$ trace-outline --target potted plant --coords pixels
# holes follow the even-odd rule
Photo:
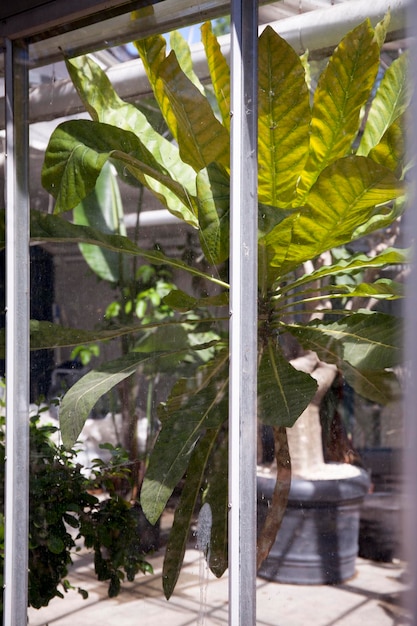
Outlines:
[[[190,344],[183,326],[199,307],[212,307],[214,325],[227,319],[227,270],[229,231],[229,67],[208,24],[203,25],[202,32],[212,83],[209,87],[202,86],[193,72],[187,45],[175,34],[168,56],[164,38],[156,36],[135,43],[174,142],[157,133],[143,113],[117,96],[103,72],[87,57],[66,61],[72,79],[92,119],[65,122],[53,132],[45,157],[43,183],[56,199],[55,216],[32,213],[32,238],[87,242],[159,263],[207,279],[218,291],[208,297],[173,290],[164,301],[179,313],[175,324],[148,323],[146,330],[152,331],[153,343],[91,371],[64,396],[60,412],[61,432],[67,446],[75,441],[92,406],[102,394],[134,373],[139,365],[175,359],[181,361],[188,352],[210,349],[209,359],[190,376],[177,379],[167,400],[160,408],[161,429],[153,449],[140,495],[142,505],[151,523],[157,521],[176,485],[185,476],[165,558],[163,582],[166,596],[171,596],[179,573],[196,502],[203,496],[213,511],[210,568],[220,576],[227,566],[227,409],[228,361],[227,336],[223,332],[208,346],[204,339]],[[368,254],[351,250],[352,243],[379,229],[388,227],[400,216],[404,206],[404,137],[403,120],[409,98],[405,85],[405,55],[392,64],[374,94],[386,24],[380,23],[374,30],[368,20],[347,35],[333,53],[315,88],[312,107],[307,83],[308,65],[269,27],[259,37],[259,370],[258,375],[259,419],[274,429],[277,477],[272,506],[259,540],[260,561],[266,556],[274,540],[288,498],[290,457],[286,438],[301,414],[308,409],[320,388],[313,376],[340,372],[357,392],[369,398],[387,399],[397,392],[399,386],[391,367],[400,360],[398,319],[368,308],[354,309],[352,302],[401,297],[401,288],[393,281],[375,277],[383,267],[406,262],[402,251],[382,246]],[[104,234],[90,227],[66,223],[58,214],[72,209],[93,190],[102,167],[110,158],[123,178],[139,180],[170,211],[198,230],[202,249],[213,269],[207,273],[152,250],[142,250],[126,237]],[[79,331],[37,324],[33,328],[33,345],[70,342]],[[137,323],[113,330],[82,334],[84,342],[138,331]],[[349,256],[340,258],[330,251],[348,246]],[[321,455],[321,444],[316,437],[311,456]],[[317,409],[307,428],[317,426]],[[362,133],[362,113],[368,108]],[[365,279],[368,271],[375,274],[370,282]],[[359,277],[352,283],[342,278]]]

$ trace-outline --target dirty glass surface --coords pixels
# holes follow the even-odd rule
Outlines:
[[[142,33],[138,25],[136,42],[95,51],[90,54],[35,67],[30,73],[30,146],[32,234],[31,261],[31,315],[36,321],[32,328],[31,395],[34,422],[31,428],[33,475],[31,506],[34,542],[29,583],[30,623],[60,615],[66,600],[77,603],[85,620],[98,609],[90,603],[95,597],[122,597],[133,585],[153,590],[162,606],[173,592],[182,561],[191,569],[194,607],[185,607],[183,613],[204,616],[206,609],[203,594],[209,578],[204,558],[212,553],[217,573],[226,568],[227,466],[227,353],[225,341],[228,320],[226,267],[206,261],[197,229],[196,172],[216,157],[215,150],[199,156],[200,142],[210,141],[209,124],[222,128],[207,99],[212,98],[191,70],[188,45],[201,38],[198,25],[161,37],[140,41]],[[175,110],[175,93],[168,103],[169,89],[184,90],[189,99],[187,115],[197,112],[207,127],[198,138],[198,129],[179,128],[182,136],[164,119],[141,62],[155,63],[153,45],[176,50],[188,76],[174,62],[173,52],[164,64],[165,79],[170,85],[159,104]],[[210,541],[212,523],[209,503],[198,516],[209,479],[209,456],[219,464],[219,509],[223,545],[215,554]],[[169,412],[178,421],[177,434],[171,431],[151,462],[149,454]],[[54,473],[45,472],[52,454],[62,473],[57,485]],[[181,160],[176,145],[189,132],[190,141]],[[180,510],[175,538],[168,540],[176,508]],[[223,137],[220,153],[227,160],[229,147]],[[198,444],[199,452],[190,459],[195,469],[187,468],[190,455]],[[173,557],[163,565],[164,553],[170,549]],[[219,22],[219,29],[228,28],[228,16]],[[215,399],[216,409],[210,413],[206,403]],[[52,450],[45,454],[45,442],[51,439]],[[44,571],[36,566],[41,551]],[[214,36],[207,27],[207,35],[213,47]],[[73,560],[66,583],[69,558]],[[53,599],[64,592],[65,600]],[[228,595],[225,577],[224,602]]]
[[[229,19],[224,19],[201,31],[198,24],[167,38],[167,58],[158,77],[152,77],[155,48],[148,44],[106,46],[70,62],[71,77],[82,94],[81,104],[62,58],[44,66],[39,62],[42,45],[32,47],[36,65],[30,72],[30,205],[32,213],[31,288],[32,344],[31,361],[31,561],[29,624],[64,623],[73,610],[82,625],[94,619],[135,623],[139,614],[151,625],[163,615],[179,624],[228,623],[227,548],[227,404],[229,149],[230,110],[227,73]],[[350,39],[326,75],[329,56],[311,50],[308,66],[268,28],[259,43],[259,388],[258,467],[260,555],[268,551],[285,505],[290,478],[287,434],[294,478],[287,512],[269,557],[261,564],[257,581],[257,624],[346,623],[392,623],[392,615],[403,610],[397,596],[404,591],[406,566],[401,541],[403,427],[398,380],[404,375],[396,353],[401,277],[404,267],[401,215],[402,139],[400,103],[395,111],[388,96],[392,130],[366,139],[363,120],[357,133],[367,88],[373,96],[391,62],[400,58],[406,43],[384,45],[381,56],[372,41],[374,33],[365,26],[352,39],[361,41],[361,69],[348,66]],[[336,87],[341,66],[353,72],[351,121],[332,142],[333,153],[323,156],[318,126],[330,129],[341,104]],[[370,199],[355,205],[365,179],[375,191]],[[372,67],[376,74],[358,96],[357,83]],[[212,56],[211,77],[204,63],[201,36]],[[154,94],[138,57],[140,53],[157,88]],[[324,241],[312,243],[324,214]],[[366,324],[370,309],[377,312],[373,335]],[[341,310],[359,315],[343,327]],[[383,343],[386,350],[372,354],[369,343]],[[212,33],[225,37],[219,52]],[[328,216],[338,209],[343,216],[336,223]],[[347,472],[343,482],[335,470]],[[187,54],[190,43],[194,70]],[[100,170],[97,185],[90,182]]]

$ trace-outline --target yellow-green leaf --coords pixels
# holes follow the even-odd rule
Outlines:
[[[204,88],[194,70],[190,48],[181,33],[177,30],[170,33],[170,45],[172,50],[174,50],[176,56],[179,64],[184,73],[202,94],[204,94]]]
[[[295,193],[296,185],[308,155],[309,137],[309,125],[311,115],[308,92],[303,65],[295,51],[270,27],[266,27],[259,39],[259,82],[258,127],[259,131],[258,146],[258,194],[260,202],[275,206],[279,206],[291,200]]]
[[[357,153],[359,155],[367,155],[381,140],[389,128],[399,117],[403,115],[410,101],[411,93],[408,60],[408,55],[404,53],[394,61],[386,71],[382,79],[372,103],[367,119],[365,127]]]
[[[368,158],[352,156],[338,160],[324,170],[306,198],[306,205],[275,227],[266,238],[267,245],[270,249],[271,264],[276,267],[281,276],[308,260],[316,257],[326,250],[348,243],[359,226],[366,223],[376,211],[376,207],[395,198],[403,192],[403,183],[396,178],[391,171]],[[291,241],[285,249],[280,242]]]
[[[199,91],[187,77],[181,69],[174,53],[170,52],[160,69],[160,76],[166,93],[169,99],[177,120],[177,133],[176,138],[178,142],[181,158],[192,166],[197,171],[216,161],[225,167],[229,167],[229,157],[230,143],[229,134],[223,125],[217,120],[207,99]]]
[[[137,137],[147,148],[161,168],[165,168],[165,164],[169,163],[169,171],[172,178],[177,181],[190,196],[194,196],[196,192],[195,183],[195,173],[192,167],[181,160],[177,146],[155,130],[141,111],[134,105],[123,101],[114,90],[105,72],[90,58],[86,56],[82,56],[67,61],[67,68],[79,95],[93,120],[116,126],[118,128],[135,133]],[[190,207],[182,202],[179,197],[155,178],[138,176],[141,181],[160,199],[173,214],[196,226],[195,216],[190,213]],[[127,171],[121,167],[122,177]]]
[[[212,162],[217,161],[225,166],[229,165],[229,134],[222,124],[217,120],[206,97],[199,91],[182,70],[173,50],[165,57],[166,44],[162,37],[151,37],[135,43],[150,80],[154,93],[168,126],[177,142],[182,160],[189,164],[197,171],[201,170]]]
[[[201,26],[202,40],[205,50],[211,79],[214,91],[223,123],[226,129],[230,130],[230,69],[224,56],[221,52],[220,46],[217,39],[214,35],[211,28],[211,23],[207,22]]]
[[[301,198],[311,186],[325,167],[334,160],[349,154],[359,128],[361,110],[369,98],[379,66],[379,47],[374,37],[374,32],[368,19],[345,36],[333,54],[326,69],[321,75],[314,95],[311,128],[310,155],[300,182],[300,192]]]
[[[200,243],[207,259],[211,264],[217,264],[226,260],[229,255],[229,228],[230,206],[230,176],[221,168],[214,163],[197,174],[197,193]]]

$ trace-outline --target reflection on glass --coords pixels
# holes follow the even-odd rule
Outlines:
[[[174,33],[166,50],[160,37],[31,71],[31,84],[47,111],[68,73],[88,113],[79,113],[33,124],[31,131],[32,284],[33,352],[31,363],[31,401],[42,408],[32,427],[33,509],[37,545],[58,577],[47,585],[51,596],[65,590],[69,558],[77,563],[91,548],[95,555],[95,575],[106,581],[105,592],[116,596],[141,570],[156,575],[136,578],[153,600],[162,590],[167,597],[185,588],[191,599],[181,610],[209,623],[209,614],[225,623],[227,595],[227,562],[227,443],[229,196],[229,67],[208,24],[201,31],[209,63],[210,80],[202,82],[192,68],[188,45]],[[399,55],[384,73],[375,32],[366,22],[346,37],[330,61],[301,59],[271,28],[264,31],[259,42],[259,540],[258,623],[305,619],[306,598],[329,597],[328,584],[350,583],[356,594],[367,595],[366,576],[387,585],[370,561],[382,559],[398,578],[377,599],[400,588],[400,544],[392,522],[400,495],[398,463],[401,425],[398,408],[400,366],[396,318],[404,256],[400,249],[404,162],[402,119],[408,103],[404,89],[394,105],[387,94],[405,83],[405,57]],[[126,63],[148,77],[150,89],[122,101],[105,76]],[[203,547],[211,571],[203,608],[199,591],[199,551]],[[326,608],[333,621],[344,615],[345,590],[332,586],[337,601]],[[82,595],[95,592],[92,577],[78,581],[77,566],[69,579]],[[30,602],[36,608],[50,601],[33,575]],[[64,452],[54,428],[60,415]],[[395,53],[382,49],[383,66]],[[370,546],[387,535],[388,545]],[[381,126],[381,108],[390,123]],[[297,533],[302,535],[301,547],[294,547]],[[335,472],[344,469],[349,485]],[[286,509],[277,544],[274,538]],[[317,530],[314,522],[325,522],[325,530]],[[373,603],[374,615],[385,609]],[[343,495],[349,502],[336,509]],[[364,496],[371,482],[374,494]],[[361,558],[355,552],[358,535]]]

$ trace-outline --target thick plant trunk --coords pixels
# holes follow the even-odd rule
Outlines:
[[[287,429],[289,450],[291,459],[293,477],[312,479],[321,477],[325,466],[323,453],[322,436],[320,420],[320,405],[325,395],[330,388],[337,374],[336,366],[321,362],[314,353],[308,353],[292,361],[292,365],[297,369],[310,374],[318,383],[317,391],[313,399],[292,428]]]

